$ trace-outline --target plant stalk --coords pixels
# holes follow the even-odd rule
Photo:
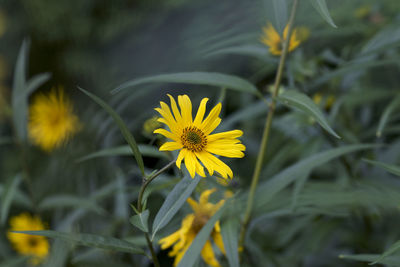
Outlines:
[[[262,167],[266,153],[271,129],[272,121],[274,114],[276,106],[276,99],[279,94],[279,88],[281,83],[284,67],[288,53],[289,45],[298,4],[298,0],[294,0],[288,24],[288,33],[286,38],[283,43],[283,50],[280,59],[277,72],[275,77],[274,88],[272,95],[272,100],[269,106],[268,114],[266,120],[260,148],[258,154],[248,197],[246,209],[242,224],[239,240],[239,248],[242,250],[244,243],[247,229],[250,219],[254,201],[255,193],[259,180]]]
[[[137,210],[140,214],[143,210],[143,206],[142,204],[143,200],[144,192],[148,185],[157,177],[162,173],[169,168],[174,164],[176,160],[173,160],[161,169],[148,177],[143,179],[143,183],[139,192],[139,194],[137,204]],[[151,253],[152,259],[155,267],[160,267],[157,256],[154,249],[148,233],[144,233],[145,235],[146,241],[148,246]]]

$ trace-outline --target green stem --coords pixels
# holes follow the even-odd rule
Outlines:
[[[173,160],[161,169],[148,177],[144,179],[144,181],[139,192],[138,200],[137,205],[137,210],[139,213],[142,212],[143,206],[142,204],[143,200],[144,192],[148,185],[157,177],[162,173],[169,168],[174,164],[176,160]],[[157,256],[154,249],[148,233],[144,233],[145,235],[146,241],[152,256],[152,259],[155,267],[160,267]]]
[[[260,148],[257,157],[255,169],[253,175],[250,189],[245,213],[242,224],[239,241],[239,248],[243,247],[247,229],[250,219],[256,190],[260,176],[261,171],[267,149],[269,137],[271,129],[272,121],[274,114],[276,106],[276,99],[279,93],[279,88],[281,83],[283,71],[285,63],[288,53],[288,49],[294,21],[298,3],[298,0],[294,0],[288,24],[288,32],[287,37],[284,41],[283,46],[283,50],[281,55],[277,72],[275,79],[274,86],[274,90],[272,94],[272,100],[269,106],[269,110],[265,124]]]

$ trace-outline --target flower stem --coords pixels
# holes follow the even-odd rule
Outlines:
[[[257,157],[255,169],[253,175],[250,189],[245,213],[242,224],[239,241],[239,248],[243,247],[247,229],[250,219],[256,190],[260,176],[261,171],[263,163],[267,149],[268,141],[271,129],[272,121],[274,114],[276,106],[276,99],[279,93],[279,88],[281,83],[283,71],[285,63],[288,53],[288,49],[294,21],[298,3],[298,0],[294,0],[288,24],[288,30],[287,37],[284,41],[283,46],[283,50],[280,59],[278,68],[275,79],[274,85],[274,89],[272,95],[272,100],[269,106],[269,109],[265,124],[260,148]]]
[[[161,169],[148,177],[143,179],[143,183],[139,192],[139,194],[137,204],[137,210],[139,213],[143,211],[143,206],[142,204],[143,200],[144,192],[148,185],[157,177],[162,173],[169,168],[174,164],[176,160],[173,160],[166,165]],[[144,233],[145,235],[146,241],[152,256],[152,259],[155,267],[160,267],[157,256],[154,249],[148,233]]]

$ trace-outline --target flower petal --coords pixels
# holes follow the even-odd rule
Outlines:
[[[192,118],[192,104],[189,97],[186,95],[179,95],[178,98],[178,102],[181,110],[182,120],[182,128],[186,127],[184,126],[189,126],[193,123]]]
[[[211,162],[213,165],[214,170],[220,173],[224,178],[228,178],[228,175],[231,179],[233,177],[233,173],[229,166],[213,155],[209,153],[205,153],[203,154],[207,161]]]
[[[213,234],[213,238],[214,242],[223,254],[225,255],[225,251],[224,247],[223,240],[222,236],[220,232],[215,231]]]
[[[246,149],[244,145],[242,144],[234,144],[235,140],[229,141],[223,140],[222,142],[214,141],[216,142],[207,145],[206,150],[208,152],[226,157],[235,158],[240,158],[244,157],[244,153],[242,152]]]
[[[179,141],[181,139],[178,136],[173,133],[170,132],[162,128],[160,128],[155,130],[154,129],[153,133],[157,133],[162,135],[166,137],[175,141]]]
[[[167,142],[163,144],[159,149],[161,151],[171,151],[180,149],[184,146],[180,143],[176,142]]]
[[[209,152],[195,152],[196,156],[202,163],[207,169],[209,173],[210,176],[212,176],[214,172],[213,164],[202,154],[207,153]]]
[[[185,157],[187,152],[188,152],[187,149],[183,148],[180,152],[176,161],[176,164],[179,169],[181,168],[181,162],[184,158]]]
[[[200,127],[203,131],[204,134],[207,135],[211,133],[219,124],[221,121],[222,120],[218,117],[221,111],[221,103],[218,103],[210,112],[206,119],[203,121]]]
[[[167,94],[170,99],[171,105],[172,110],[175,118],[178,123],[182,121],[182,117],[178,109],[175,99],[169,94]]]
[[[211,243],[209,240],[207,240],[201,252],[201,255],[204,260],[209,266],[216,267],[221,267],[214,254]]]
[[[207,136],[208,143],[219,139],[234,139],[239,137],[243,135],[243,132],[240,130],[233,130],[231,131],[223,132],[214,134]]]
[[[188,151],[185,156],[185,165],[191,177],[194,178],[196,169],[196,162],[197,160],[193,152],[189,151]]]
[[[207,98],[203,98],[199,106],[199,108],[196,115],[194,122],[193,121],[194,126],[199,127],[200,127],[201,124],[203,120],[206,109],[206,104],[209,99]]]

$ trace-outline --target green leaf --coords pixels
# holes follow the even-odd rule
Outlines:
[[[388,256],[389,256],[394,253],[400,249],[400,240],[396,242],[391,246],[390,245],[389,249],[384,252],[380,257],[370,264],[371,265],[373,265],[379,263],[385,258]]]
[[[230,267],[240,267],[239,261],[238,250],[238,242],[239,222],[234,218],[229,218],[223,222],[221,226],[221,232],[223,239],[224,246],[226,254],[229,264]]]
[[[16,267],[27,266],[27,261],[28,261],[30,257],[28,256],[20,256],[16,257],[10,258],[12,257],[10,257],[0,263],[0,267]]]
[[[130,220],[131,224],[135,226],[141,230],[142,231],[147,233],[149,231],[148,228],[148,224],[149,210],[146,210],[141,213],[135,215],[130,218]]]
[[[133,155],[132,151],[129,145],[125,145],[123,146],[114,147],[110,148],[106,148],[93,153],[87,155],[76,160],[78,162],[82,162],[88,160],[97,158],[101,157],[122,156],[129,156]],[[138,145],[139,150],[143,157],[144,156],[160,158],[169,159],[169,158],[166,153],[160,151],[156,148],[154,146],[146,145]]]
[[[342,259],[357,260],[355,261],[369,262],[374,261],[380,255],[374,254],[360,254],[356,255],[339,255],[339,258]],[[381,260],[380,263],[389,265],[390,266],[400,266],[400,256],[389,256],[384,259]]]
[[[333,21],[333,20],[331,17],[325,0],[308,0],[310,1],[312,5],[316,10],[328,24],[330,24],[332,27],[337,28],[337,27]]]
[[[9,137],[0,137],[0,145],[4,145],[11,144],[13,143],[13,139]]]
[[[0,221],[1,225],[4,225],[7,219],[9,211],[9,209],[18,187],[21,182],[22,178],[20,174],[15,175],[17,176],[11,178],[7,183],[4,189],[4,194],[1,195],[1,206]]]
[[[397,176],[400,176],[400,166],[398,166],[391,164],[384,163],[382,162],[365,159],[362,160],[375,166],[376,166],[380,167],[384,169],[390,173],[391,173]]]
[[[379,121],[378,128],[376,134],[377,137],[381,137],[383,130],[387,123],[390,116],[393,112],[395,109],[400,107],[400,95],[394,99],[390,103],[385,109]]]
[[[154,220],[152,230],[152,241],[154,238],[155,234],[167,224],[179,210],[189,197],[192,193],[201,179],[201,178],[197,176],[193,179],[189,178],[189,176],[185,176],[173,189],[167,196],[163,204],[157,214]]]
[[[200,255],[200,253],[206,242],[209,238],[212,231],[216,223],[220,218],[224,212],[226,207],[228,203],[224,203],[226,204],[218,210],[207,222],[201,229],[192,242],[190,246],[186,251],[183,257],[179,263],[177,267],[192,267],[195,263]]]
[[[12,97],[12,105],[13,123],[15,127],[16,133],[20,141],[26,141],[27,137],[27,133],[26,126],[27,128],[28,105],[28,98],[30,94],[49,79],[51,75],[47,73],[38,75],[34,77],[29,81],[25,81],[27,80],[26,73],[28,58],[30,42],[25,40],[24,41],[20,49],[16,64],[14,75],[13,84]]]
[[[138,165],[142,173],[143,176],[144,174],[144,166],[143,159],[136,142],[135,139],[119,115],[106,103],[101,99],[93,94],[79,87],[77,88],[87,95],[94,101],[102,107],[112,117],[118,126],[126,141],[130,147]]]
[[[213,86],[222,87],[243,92],[250,93],[254,94],[258,96],[262,96],[255,86],[246,80],[243,79],[236,76],[218,73],[204,72],[184,72],[181,73],[164,74],[153,76],[136,79],[124,83],[112,91],[113,94],[127,88],[137,86],[146,83],[154,82],[163,83],[180,83],[197,84]]]
[[[295,107],[303,111],[307,114],[313,117],[321,126],[323,128],[329,133],[335,137],[340,139],[340,138],[329,125],[324,115],[317,105],[306,95],[293,90],[285,91],[278,96],[278,100],[287,105]]]
[[[212,57],[229,54],[233,54],[254,57],[258,59],[263,60],[267,62],[276,62],[276,59],[272,58],[271,55],[268,50],[265,46],[257,45],[242,45],[238,46],[226,47],[211,51],[205,56]]]
[[[260,183],[257,189],[255,199],[257,199],[257,207],[261,207],[266,204],[278,193],[291,183],[299,178],[299,173],[311,172],[314,168],[330,161],[334,159],[343,155],[361,150],[370,149],[378,146],[379,145],[367,144],[359,144],[355,145],[350,145],[332,149],[322,152],[313,155],[307,158],[302,160],[295,164],[285,169],[276,175],[266,181]]]
[[[81,208],[90,210],[100,214],[104,214],[107,212],[103,208],[97,205],[94,200],[86,197],[79,197],[71,195],[55,195],[53,196],[49,196],[43,199],[38,205],[39,210],[45,210],[58,209],[64,207]]]
[[[79,245],[98,248],[115,251],[137,254],[145,254],[144,250],[127,241],[115,238],[91,234],[73,233],[60,232],[56,231],[48,230],[41,231],[12,231],[16,233],[35,235],[44,236],[50,238],[59,239],[67,242],[71,242]]]

